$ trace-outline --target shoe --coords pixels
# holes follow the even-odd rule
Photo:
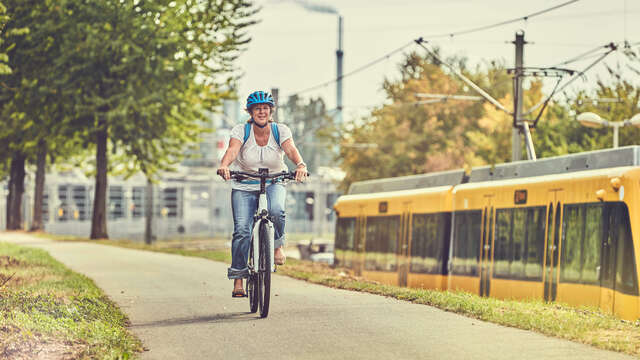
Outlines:
[[[232,292],[232,298],[240,298],[247,297],[246,293],[245,293],[244,289],[234,289]]]
[[[286,260],[286,256],[285,256],[283,251],[281,250],[280,252],[276,252],[274,256],[274,261],[276,265],[284,265]]]

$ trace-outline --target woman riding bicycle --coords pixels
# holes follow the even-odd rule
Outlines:
[[[223,157],[217,173],[226,180],[230,179],[230,166],[234,171],[257,172],[259,168],[268,168],[270,173],[288,171],[283,157],[284,153],[296,166],[296,181],[302,182],[307,177],[307,168],[292,138],[291,131],[285,124],[276,124],[279,137],[279,145],[272,131],[272,126],[267,126],[273,122],[272,116],[276,105],[270,93],[256,90],[247,97],[246,110],[251,116],[250,121],[249,134],[245,134],[245,124],[236,125],[232,130],[228,148]],[[232,263],[228,271],[228,279],[234,279],[233,297],[245,297],[242,279],[249,275],[247,264],[254,220],[253,217],[257,207],[260,185],[252,181],[238,181],[234,180],[232,184],[232,194],[231,198],[234,223],[234,230],[232,240]],[[275,249],[274,260],[277,265],[283,265],[286,259],[282,249],[285,241],[284,233],[285,221],[285,204],[286,190],[284,184],[272,181],[266,188],[269,214],[273,217],[275,236]]]

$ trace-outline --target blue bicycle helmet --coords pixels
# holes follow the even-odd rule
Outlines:
[[[248,96],[246,106],[247,109],[250,109],[250,107],[256,104],[267,104],[273,107],[275,106],[275,103],[273,98],[271,94],[263,91],[255,91]]]

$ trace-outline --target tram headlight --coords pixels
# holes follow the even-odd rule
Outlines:
[[[620,189],[621,185],[621,180],[619,177],[615,177],[610,180],[610,182],[612,187],[616,192]]]

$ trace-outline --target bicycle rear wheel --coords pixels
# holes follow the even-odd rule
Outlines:
[[[256,313],[259,305],[260,289],[258,275],[258,273],[252,271],[247,280],[247,293],[250,303],[250,313]],[[253,264],[253,247],[251,244],[250,251],[249,264]]]
[[[260,265],[258,275],[259,279],[258,284],[259,282],[259,301],[260,315],[263,319],[268,316],[270,300],[271,270],[270,266],[272,254],[270,254],[268,243],[269,241],[268,237],[269,235],[266,222],[261,222],[259,230],[259,237]]]

